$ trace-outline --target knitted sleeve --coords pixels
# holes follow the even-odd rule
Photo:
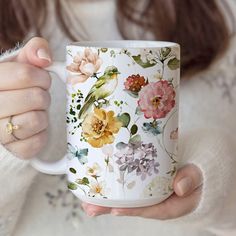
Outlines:
[[[226,232],[236,231],[236,160],[236,139],[235,135],[236,129],[235,121],[236,113],[236,59],[235,49],[236,43],[236,37],[233,39],[228,51],[223,60],[218,61],[204,76],[197,81],[194,78],[187,84],[192,86],[186,87],[181,101],[186,104],[181,115],[186,118],[182,121],[180,137],[180,153],[183,165],[189,163],[193,163],[201,169],[203,176],[203,187],[200,201],[196,209],[190,214],[175,220],[177,222],[190,223],[202,228],[207,228],[214,233],[223,232],[223,235],[232,235]],[[186,103],[186,97],[189,97]]]
[[[231,136],[222,130],[211,128],[206,128],[204,129],[199,129],[183,132],[180,136],[180,155],[182,156],[184,165],[190,163],[194,164],[199,167],[203,175],[203,186],[200,201],[196,209],[191,213],[183,217],[170,221],[174,223],[192,224],[194,226],[207,229],[215,232],[219,231],[228,232],[224,230],[236,230],[235,218],[236,216],[236,174],[235,170],[236,166],[236,146]]]
[[[33,179],[36,174],[36,172],[33,168],[29,166],[27,161],[23,161],[19,159],[12,154],[4,148],[4,146],[0,144],[0,235],[2,236],[11,235],[13,231],[23,205],[27,191]],[[4,63],[5,61],[9,61],[13,59],[17,55],[18,51],[14,50],[6,53],[0,56],[0,63]]]

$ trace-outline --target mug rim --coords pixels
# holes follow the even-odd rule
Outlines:
[[[180,48],[180,46],[178,43],[166,41],[143,40],[142,40],[107,40],[103,41],[89,41],[73,42],[67,45],[67,47],[73,46],[84,47],[103,48],[112,48],[116,49],[125,48],[134,49],[157,48],[162,48],[169,47],[171,48],[176,47]]]

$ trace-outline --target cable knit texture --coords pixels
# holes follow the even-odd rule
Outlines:
[[[26,194],[29,187],[32,182],[36,172],[33,168],[28,165],[28,162],[20,160],[14,156],[9,152],[1,145],[0,146],[0,187],[1,191],[0,198],[0,235],[3,236],[7,235],[11,235],[13,231],[25,199]]]
[[[235,53],[236,39],[232,37],[232,43],[226,55],[212,66],[208,71],[196,76],[190,80],[181,82],[180,95],[180,138],[179,147],[183,165],[190,163],[197,165],[202,171],[204,180],[201,198],[198,206],[192,213],[174,220],[160,221],[126,217],[115,217],[108,215],[95,218],[89,218],[81,211],[78,200],[71,193],[66,190],[66,179],[62,176],[48,176],[40,174],[34,179],[36,173],[27,163],[16,158],[0,144],[0,236],[40,236],[45,235],[49,236],[82,235],[86,236],[101,235],[143,235],[182,236],[189,235],[194,236],[235,235],[236,203],[236,189],[235,182],[236,176],[235,139],[236,128],[235,124],[236,110],[236,57]],[[70,27],[90,30],[80,32],[78,38],[90,40],[121,39],[115,20],[115,5],[113,0],[106,0],[87,2],[81,1],[64,0],[63,5],[68,12],[74,12],[76,18]],[[66,126],[64,117],[66,98],[64,85],[54,78],[51,90],[52,98],[52,103],[50,111],[50,122],[49,143],[40,157],[47,159],[55,159],[61,156],[66,150]],[[64,61],[64,48],[69,41],[56,25],[57,23],[51,11],[47,26],[43,31],[43,36],[49,40],[55,59]],[[10,60],[16,56],[17,52],[13,52],[1,56],[0,62]],[[233,9],[235,9],[235,2],[229,0]],[[102,31],[97,25],[104,25]]]

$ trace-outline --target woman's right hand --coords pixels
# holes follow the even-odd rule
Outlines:
[[[51,79],[49,73],[41,68],[48,67],[51,63],[51,55],[47,41],[41,38],[33,38],[23,47],[15,58],[8,62],[4,62],[0,63],[0,143],[16,156],[22,159],[30,159],[39,153],[43,148],[47,142],[48,113],[47,110],[50,104],[50,95],[48,91],[51,85]],[[6,133],[6,125],[11,119],[12,124],[20,126],[18,130],[14,130],[13,135]]]

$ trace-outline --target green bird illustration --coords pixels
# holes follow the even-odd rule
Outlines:
[[[78,116],[79,119],[83,119],[91,108],[94,102],[100,100],[100,99],[104,99],[111,95],[115,90],[117,86],[118,82],[117,78],[120,73],[117,67],[113,66],[108,66],[105,70],[104,74],[100,77],[98,78],[96,82],[91,88],[86,98],[85,99],[84,104],[81,109]]]

